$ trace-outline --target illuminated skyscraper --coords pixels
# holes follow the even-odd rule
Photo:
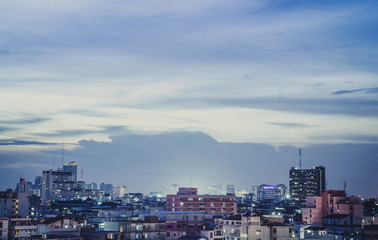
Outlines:
[[[306,203],[306,196],[318,196],[322,193],[320,192],[325,190],[325,167],[320,166],[318,167],[313,167],[310,169],[303,169],[291,168],[289,174],[289,185],[291,198],[298,204],[304,206]]]

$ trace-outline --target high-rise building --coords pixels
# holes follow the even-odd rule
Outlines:
[[[113,185],[111,184],[101,183],[100,186],[100,190],[103,191],[104,191],[104,193],[108,195],[112,195],[113,193]]]
[[[322,193],[320,192],[325,190],[325,179],[326,181],[325,172],[325,167],[321,166],[317,167],[313,167],[310,169],[299,169],[292,167],[289,172],[289,186],[291,198],[298,204],[304,206],[306,203],[306,197],[311,196],[318,196]]]
[[[88,183],[90,184],[86,184],[86,189],[89,190],[97,190],[97,184],[95,183]]]
[[[20,178],[18,185],[17,183],[16,191],[19,192],[29,192],[31,190],[30,186],[31,185],[27,183],[29,182],[24,179],[26,178],[21,177],[23,178]]]
[[[35,179],[34,185],[34,189],[38,189],[41,190],[42,188],[42,176],[36,176]]]
[[[286,196],[287,191],[287,187],[286,186],[282,184],[276,185],[270,185],[262,184],[264,185],[256,186],[252,186],[252,192],[253,200],[256,201],[262,201],[279,202],[284,200]]]
[[[76,182],[77,182],[77,163],[73,161],[74,162],[64,163],[63,167],[63,171],[67,171],[72,172],[73,176],[73,181]]]
[[[47,170],[43,171],[42,182],[42,195],[41,197],[42,205],[48,205],[51,200],[55,200],[60,199],[64,194],[65,196],[65,191],[68,191],[73,190],[74,186],[74,179],[73,172],[69,171],[64,171],[60,170],[54,171],[50,169],[51,170]]]
[[[122,198],[126,193],[127,195],[127,190],[125,186],[117,186],[119,187],[114,187],[113,190],[113,198]]]

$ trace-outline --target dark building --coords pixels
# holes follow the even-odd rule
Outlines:
[[[299,169],[292,167],[289,173],[289,185],[291,198],[298,204],[304,206],[306,203],[306,196],[319,196],[321,192],[325,190],[325,167],[320,166],[318,167],[313,167],[310,169]]]
[[[41,190],[42,188],[42,176],[36,176],[35,178],[34,189],[38,189]]]

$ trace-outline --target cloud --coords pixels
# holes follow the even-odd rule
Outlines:
[[[361,88],[361,89],[345,90],[343,90],[332,92],[333,95],[335,95],[348,94],[357,92],[374,93],[378,93],[378,88]]]
[[[309,125],[305,124],[297,123],[281,122],[271,122],[270,124],[279,126],[281,127],[296,128],[310,127]]]
[[[76,142],[82,139],[108,140],[111,133],[102,127],[108,125],[124,126],[139,132],[163,132],[167,130],[196,130],[208,132],[220,140],[235,141],[268,142],[274,144],[292,144],[296,142],[311,142],[312,136],[331,129],[341,129],[345,118],[350,132],[359,132],[361,125],[352,125],[353,120],[366,123],[376,121],[377,101],[373,94],[361,96],[355,93],[352,99],[335,98],[340,94],[329,94],[335,89],[347,89],[342,91],[352,91],[375,85],[377,77],[377,15],[370,10],[376,8],[377,2],[349,2],[335,1],[324,4],[314,1],[287,3],[283,1],[239,1],[235,3],[220,1],[171,2],[163,0],[152,3],[125,1],[108,2],[99,0],[59,4],[38,0],[31,4],[26,1],[0,3],[4,13],[0,16],[0,32],[2,36],[2,47],[12,54],[0,54],[7,61],[0,61],[2,70],[0,74],[0,110],[3,114],[2,138],[32,140],[44,142]],[[312,127],[300,128],[307,133],[293,131],[294,139],[285,139],[277,143],[277,137],[272,134],[277,129],[270,122],[296,122],[295,118],[309,126],[315,125],[308,114],[319,122],[327,122],[328,128],[318,132]],[[30,122],[20,119],[21,113],[32,115]],[[258,117],[258,126],[251,126],[245,122],[253,122]],[[268,113],[269,117],[263,120],[256,115]],[[289,136],[282,131],[275,133],[279,136]],[[372,88],[365,93],[375,93],[376,89]],[[204,111],[218,117],[205,116]],[[258,137],[270,135],[264,139]],[[246,108],[251,113],[245,114]]]
[[[23,169],[31,167],[38,168],[45,168],[50,167],[49,165],[45,164],[34,163],[26,162],[16,162],[14,163],[8,164],[4,164],[0,165],[1,168],[10,169]]]
[[[78,136],[87,134],[100,133],[114,134],[115,133],[121,131],[121,132],[126,130],[126,126],[104,126],[106,127],[102,127],[94,129],[79,129],[65,130],[61,130],[51,133],[39,133],[35,134],[36,136],[49,137],[56,137],[61,136],[59,137],[72,136]]]
[[[35,141],[27,141],[11,140],[0,140],[0,145],[10,145],[8,146],[13,145],[55,145],[55,143],[51,143]]]

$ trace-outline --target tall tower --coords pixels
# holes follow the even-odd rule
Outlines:
[[[311,169],[303,169],[291,168],[289,172],[289,186],[290,194],[292,198],[297,204],[302,205],[306,205],[306,197],[311,196],[320,196],[321,192],[325,190],[325,167],[321,166],[316,167],[312,167]]]

